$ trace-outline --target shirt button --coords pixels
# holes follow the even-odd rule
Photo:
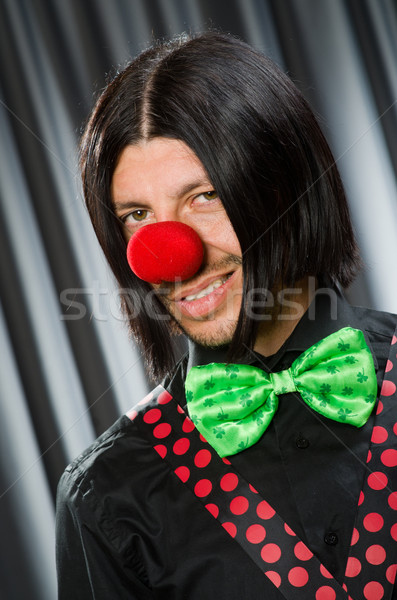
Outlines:
[[[336,533],[334,532],[327,532],[324,537],[324,541],[327,545],[334,546],[339,542],[338,537]]]
[[[307,439],[301,436],[298,436],[295,441],[297,448],[301,449],[305,449],[309,447],[310,443]]]

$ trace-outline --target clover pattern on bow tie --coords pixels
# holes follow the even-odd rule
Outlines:
[[[269,425],[278,407],[280,395],[298,391],[305,403],[317,412],[328,418],[360,427],[366,422],[376,400],[377,382],[372,356],[361,331],[347,327],[319,341],[304,352],[294,361],[289,369],[275,373],[268,373],[256,367],[240,364],[212,364],[192,368],[186,379],[186,396],[190,417],[202,434],[222,457],[233,454],[256,443]]]
[[[239,367],[236,365],[232,364],[228,364],[225,368],[225,374],[231,379],[237,378],[239,371]]]

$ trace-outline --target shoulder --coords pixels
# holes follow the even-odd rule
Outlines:
[[[123,415],[106,431],[101,435],[66,467],[58,485],[58,500],[72,500],[77,503],[81,497],[88,499],[106,486],[112,488],[117,481],[124,476],[127,469],[131,470],[132,463],[138,464],[147,449],[147,445],[134,424],[127,416]]]
[[[86,507],[89,503],[97,507],[106,497],[117,496],[117,492],[122,492],[124,496],[131,495],[142,496],[147,488],[146,482],[152,477],[156,477],[164,467],[141,425],[146,419],[145,415],[162,402],[162,396],[173,397],[178,386],[174,385],[171,394],[166,389],[170,380],[165,380],[130,410],[122,416],[106,431],[101,435],[66,468],[58,484],[58,504],[71,502],[75,505],[83,502]]]
[[[145,419],[145,414],[157,405],[159,395],[158,390],[170,396],[161,385],[157,387],[124,415],[120,418],[67,466],[58,485],[58,494],[69,494],[72,488],[82,496],[87,497],[94,493],[103,494],[120,486],[126,477],[132,484],[140,479],[147,470],[153,467],[156,457],[156,453],[152,451],[152,445],[144,434],[138,423]]]
[[[65,470],[58,484],[56,510],[56,526],[57,554],[59,564],[73,564],[74,578],[88,556],[90,561],[100,561],[110,552],[115,560],[114,564],[116,569],[127,562],[145,580],[145,572],[138,543],[150,523],[150,499],[153,492],[153,482],[160,482],[160,491],[168,475],[167,467],[133,422],[126,416],[122,416],[88,448],[73,461]]]
[[[364,330],[366,334],[370,345],[373,351],[380,361],[386,360],[389,354],[390,347],[396,334],[397,322],[397,315],[391,313],[379,311],[372,309],[360,307],[352,307],[360,329]]]
[[[372,309],[360,307],[351,307],[354,313],[359,328],[363,330],[368,344],[371,349],[377,371],[379,387],[381,386],[384,375],[385,375],[387,362],[390,356],[391,347],[396,341],[397,315]]]
[[[394,333],[397,327],[397,315],[392,313],[375,310],[370,308],[358,307],[351,307],[355,314],[362,324],[362,327],[366,329],[366,331],[374,333],[384,337],[390,339]]]
[[[163,490],[169,477],[169,469],[137,426],[136,420],[132,421],[124,415],[66,468],[58,484],[57,497],[57,529],[63,537],[66,530],[89,531],[96,537],[111,544],[118,552],[123,553],[128,549],[133,535],[140,533],[151,520],[149,508],[153,503],[152,496],[156,494],[156,503],[161,505]]]

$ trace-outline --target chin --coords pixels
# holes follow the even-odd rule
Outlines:
[[[207,328],[203,327],[202,330],[195,330],[193,331],[189,328],[184,327],[179,322],[179,330],[183,332],[191,341],[203,347],[210,348],[215,348],[228,345],[232,340],[236,327],[236,323],[229,323],[225,324],[218,324],[216,328]]]

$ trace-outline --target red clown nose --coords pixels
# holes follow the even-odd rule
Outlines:
[[[198,271],[203,259],[203,246],[200,238],[196,232],[189,226],[180,222],[164,221],[142,227],[130,238],[127,248],[127,257],[128,263],[133,272],[141,279],[152,284],[158,284],[164,281],[182,281],[190,278]]]

